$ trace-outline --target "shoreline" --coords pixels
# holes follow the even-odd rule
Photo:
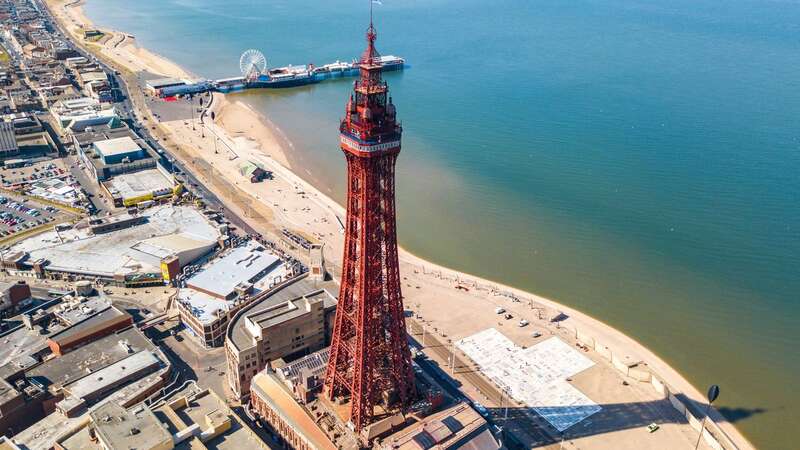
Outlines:
[[[257,112],[241,100],[233,100],[215,92],[211,110],[218,111],[215,123],[206,125],[206,129],[215,133],[222,142],[239,150],[242,145],[249,147],[245,157],[237,154],[236,158],[257,158],[260,152],[270,163],[270,169],[275,169],[276,174],[292,185],[303,188],[301,197],[307,201],[312,197],[318,205],[340,218],[345,214],[344,207],[316,187],[299,174],[299,168],[292,156],[292,143],[269,118]],[[607,346],[623,353],[633,361],[642,361],[669,386],[676,392],[684,394],[696,402],[704,404],[705,396],[677,371],[654,353],[631,337],[592,317],[568,306],[523,290],[508,286],[474,275],[447,268],[419,257],[400,247],[399,251],[401,264],[422,270],[423,274],[438,273],[435,277],[441,280],[453,280],[457,283],[473,286],[487,286],[531,300],[568,316],[562,323],[565,327],[593,337]],[[111,35],[107,42],[123,37],[110,49],[104,45],[91,45],[111,58],[120,57],[117,62],[132,72],[145,71],[166,76],[193,78],[191,73],[172,61],[138,45],[135,38],[123,32],[101,29]],[[81,10],[86,0],[63,2],[56,0],[48,0],[47,4],[55,16],[64,20],[57,8],[66,9],[74,27],[90,28],[94,26]],[[712,409],[710,416],[739,448],[754,448],[735,426]],[[239,185],[240,191],[259,199],[247,186]],[[336,260],[336,252],[326,253],[327,261]],[[275,202],[275,215],[282,216]],[[125,52],[131,57],[126,60],[121,56]],[[71,24],[62,22],[69,29]]]

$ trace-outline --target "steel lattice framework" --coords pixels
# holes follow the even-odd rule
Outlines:
[[[347,161],[347,211],[345,244],[341,286],[325,383],[325,393],[330,398],[341,397],[350,399],[350,421],[357,432],[372,421],[376,405],[405,407],[412,401],[415,391],[413,373],[405,326],[399,276],[395,206],[395,163],[399,153],[402,129],[396,119],[396,111],[388,92],[387,84],[381,78],[380,56],[375,49],[376,32],[371,22],[367,34],[368,45],[360,60],[360,77],[356,82],[340,126],[340,142]]]

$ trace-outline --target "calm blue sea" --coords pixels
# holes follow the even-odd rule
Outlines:
[[[795,447],[789,427],[800,423],[800,350],[800,81],[800,2],[792,0],[385,0],[375,9],[379,51],[406,57],[411,68],[386,76],[405,129],[398,184],[400,242],[409,250],[433,261],[536,292],[574,306],[626,332],[662,356],[702,390],[712,382],[721,385],[720,409],[761,448],[784,449]],[[208,78],[238,75],[238,54],[251,47],[264,51],[271,66],[349,60],[362,52],[368,1],[342,0],[91,0],[86,11],[96,23],[132,33],[145,46]],[[341,201],[345,163],[337,144],[337,123],[347,99],[350,80],[292,90],[251,93],[240,96],[275,122],[294,144],[299,173]]]

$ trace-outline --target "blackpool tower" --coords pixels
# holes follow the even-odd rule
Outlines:
[[[325,393],[328,398],[349,401],[350,421],[358,433],[379,415],[408,406],[415,396],[414,377],[406,334],[399,275],[395,207],[395,163],[400,150],[402,128],[396,118],[396,111],[388,92],[388,86],[381,76],[380,56],[375,48],[376,32],[371,22],[367,32],[367,47],[359,60],[360,75],[355,83],[340,126],[340,145],[347,161],[347,216],[342,276],[330,354],[325,381]]]

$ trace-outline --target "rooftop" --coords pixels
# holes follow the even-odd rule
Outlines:
[[[154,372],[163,362],[150,351],[144,350],[130,355],[125,358],[88,375],[65,386],[65,390],[73,397],[77,399],[82,399],[90,397],[99,392],[105,391],[113,387],[121,381],[137,375],[145,371]]]
[[[256,277],[281,262],[279,258],[254,241],[249,241],[247,244],[233,249],[210,263],[200,272],[187,281],[187,286],[220,298],[228,298],[234,291],[237,285],[243,282],[252,282]]]
[[[487,426],[487,422],[473,409],[465,403],[460,403],[441,411],[426,417],[423,421],[408,427],[388,437],[383,443],[382,448],[388,450],[416,450],[433,448],[454,449],[459,448],[488,450],[501,448],[500,446],[491,434]]]
[[[103,310],[95,312],[69,327],[50,336],[50,340],[58,343],[63,346],[68,344],[77,342],[86,336],[96,332],[97,330],[108,327],[112,324],[123,323],[131,320],[130,314],[110,305]]]
[[[48,349],[47,337],[50,335],[41,333],[38,329],[30,330],[23,326],[1,337],[0,338],[0,366],[25,357],[27,355],[31,355],[42,352]],[[47,329],[52,334],[65,328],[61,325],[51,322]]]
[[[161,78],[157,79],[149,80],[146,83],[150,88],[155,89],[160,89],[167,86],[186,84],[183,80],[176,78]]]
[[[246,320],[251,323],[256,325],[262,329],[267,329],[281,323],[300,317],[308,312],[306,308],[306,300],[310,303],[316,300],[321,300],[323,303],[323,307],[328,306],[335,305],[335,297],[325,290],[317,290],[296,298],[255,311],[251,311],[246,314]]]
[[[155,237],[143,240],[135,244],[131,248],[144,253],[151,255],[160,259],[186,251],[191,251],[208,245],[210,241],[193,238],[187,235],[178,233]]]
[[[14,127],[12,123],[3,121],[0,121],[0,153],[10,152],[14,152],[18,150],[18,147]]]
[[[124,275],[133,274],[161,273],[160,265],[152,263],[152,258],[146,258],[134,247],[139,243],[155,237],[178,235],[194,240],[211,244],[216,243],[219,233],[216,226],[209,222],[199,211],[192,207],[166,205],[145,210],[142,215],[147,219],[146,223],[98,235],[92,235],[87,228],[81,229],[75,228],[60,232],[50,231],[29,238],[13,246],[8,252],[24,251],[30,253],[30,260],[44,259],[49,261],[48,269],[89,275],[110,277],[116,274]]]
[[[253,378],[251,385],[251,392],[267,404],[299,435],[310,444],[310,447],[320,450],[330,449],[335,450],[335,446],[312,419],[297,402],[275,375],[266,371],[262,371]]]
[[[128,173],[116,175],[111,180],[104,182],[104,184],[113,197],[120,197],[124,199],[142,196],[156,192],[163,192],[173,189],[174,183],[170,180],[158,169],[147,169],[132,173]]]
[[[198,318],[201,323],[210,323],[217,319],[219,313],[230,310],[238,299],[236,298],[226,300],[190,288],[188,289],[181,289],[178,294],[178,299],[188,306],[194,316]],[[286,277],[287,271],[283,265],[278,265],[268,272],[256,285],[253,292],[257,294],[261,288],[265,289],[269,286]]]
[[[118,126],[110,126],[109,124],[97,125],[93,125],[88,129],[84,128],[81,132],[73,129],[73,138],[82,146],[88,146],[95,142],[113,139],[123,137],[130,137],[134,139],[139,137],[133,131],[122,123],[111,123],[111,125],[120,125]]]
[[[141,406],[128,410],[118,405],[111,403],[106,403],[101,407],[91,412],[90,416],[99,439],[110,449],[117,450],[142,448],[143,449],[157,448],[161,443],[172,442],[172,435],[166,431],[160,422],[149,408]]]
[[[62,438],[65,433],[73,432],[85,426],[89,419],[90,412],[102,407],[108,403],[119,404],[123,405],[133,401],[136,396],[141,394],[142,390],[150,388],[162,382],[161,375],[157,373],[148,376],[116,391],[95,405],[89,407],[87,411],[73,418],[68,418],[58,411],[50,414],[30,427],[15,435],[15,440],[21,444],[27,450],[51,450],[58,439]],[[87,449],[93,447],[83,446],[73,448]],[[83,443],[89,442],[91,440],[84,440]]]
[[[207,449],[228,450],[268,448],[263,442],[226,404],[224,400],[208,389],[200,389],[195,385],[191,385],[171,397],[166,404],[153,410],[156,416],[166,427],[168,431],[174,434],[197,425],[203,431],[199,438]],[[196,440],[189,439],[176,446],[177,449],[186,450],[198,448]],[[230,428],[226,429],[224,425],[225,421],[230,423]]]
[[[127,154],[133,152],[137,152],[141,150],[141,148],[129,135],[124,137],[116,138],[100,141],[94,143],[95,147],[104,157]]]
[[[306,295],[320,295],[320,289],[324,289],[326,293],[338,292],[338,285],[333,281],[321,282],[317,282],[304,278],[279,290],[268,297],[249,306],[244,310],[234,319],[229,323],[229,341],[239,349],[249,348],[252,344],[252,337],[246,329],[245,324],[249,317],[258,316],[262,311],[269,310],[277,305],[284,304],[292,300],[302,299]],[[335,299],[332,294],[325,307],[335,306]]]
[[[147,350],[151,352],[158,350],[136,327],[131,327],[116,333],[109,335],[89,343],[59,357],[48,360],[27,372],[28,377],[37,379],[41,383],[52,391],[58,391],[61,387],[118,362],[128,357],[132,354]]]

